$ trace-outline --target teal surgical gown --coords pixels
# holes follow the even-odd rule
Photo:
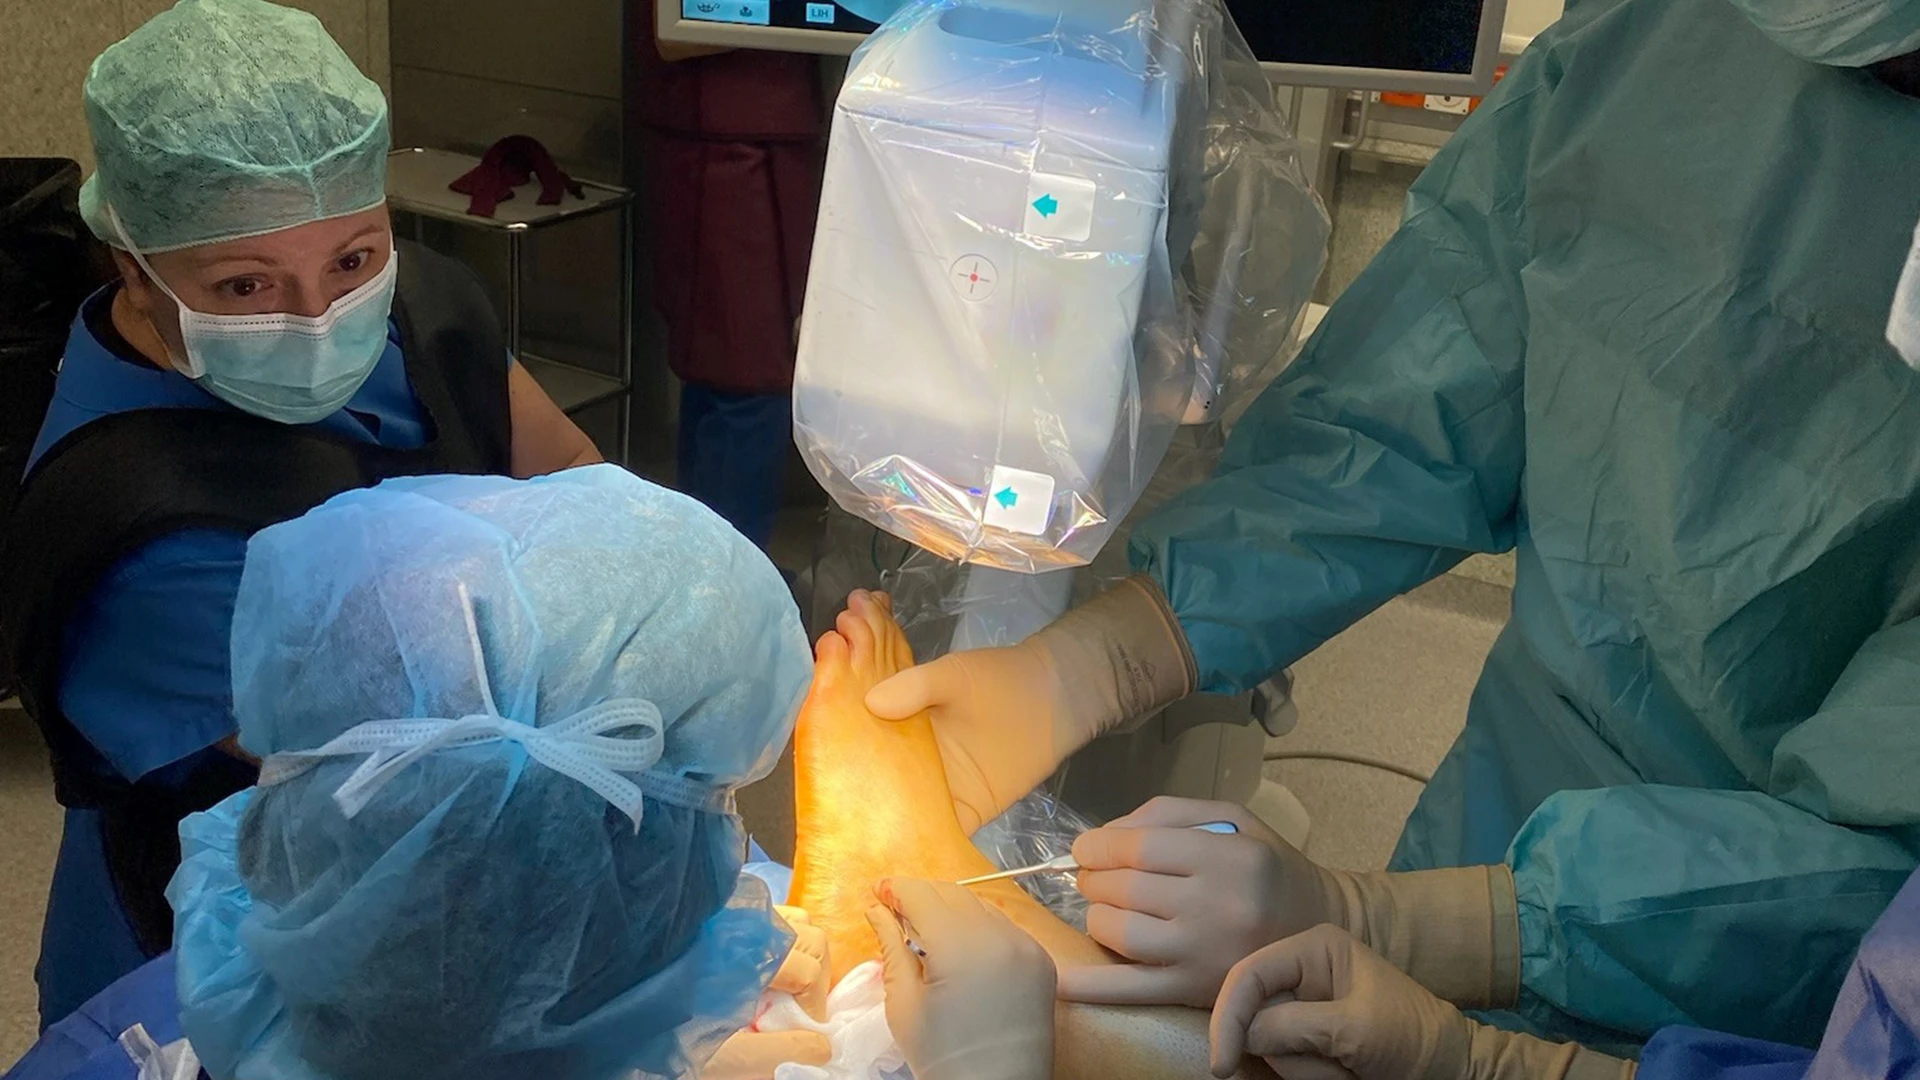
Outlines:
[[[1242,690],[1295,661],[1381,604],[1477,552],[1518,551],[1512,618],[1488,660],[1462,733],[1409,820],[1394,861],[1399,869],[1511,860],[1520,902],[1525,1025],[1593,1037],[1594,1025],[1635,1038],[1677,1023],[1812,1045],[1860,939],[1915,867],[1920,827],[1920,378],[1885,343],[1886,315],[1920,205],[1920,105],[1859,72],[1814,66],[1771,44],[1725,0],[1576,0],[1561,23],[1541,37],[1411,189],[1402,227],[1233,433],[1219,475],[1135,530],[1132,558],[1164,585],[1210,691]]]

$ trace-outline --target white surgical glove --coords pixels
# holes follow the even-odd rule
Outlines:
[[[1026,934],[961,886],[900,878],[881,884],[882,905],[866,913],[881,943],[888,1024],[917,1080],[1049,1080],[1053,1070],[1055,971],[1048,954]],[[909,933],[925,956],[905,944]]]
[[[1071,968],[1061,973],[1062,997],[1093,1003],[1210,1006],[1231,966],[1262,947],[1326,922],[1350,932],[1435,993],[1464,1007],[1505,1008],[1518,997],[1518,924],[1511,874],[1504,866],[1398,873],[1353,873],[1319,867],[1237,804],[1161,797],[1126,817],[1078,837],[1072,851],[1081,869],[1078,886],[1090,902],[1087,931],[1096,941],[1136,963],[1124,966]],[[1217,821],[1232,822],[1238,836],[1194,831],[1191,826]]]
[[[897,674],[870,690],[865,704],[878,717],[901,721],[929,711],[958,817],[969,834],[1037,787],[1071,754],[1119,723],[1147,714],[1189,694],[1197,677],[1190,649],[1157,584],[1138,576],[1118,585],[1015,646],[954,653]],[[850,608],[885,600],[859,591],[850,598]]]
[[[1259,1056],[1287,1080],[1633,1080],[1634,1064],[1570,1044],[1558,1044],[1472,1022],[1344,931],[1332,926],[1321,926],[1266,947],[1233,967],[1223,986],[1210,1023],[1212,1071],[1216,1077],[1230,1077],[1244,1054]]]

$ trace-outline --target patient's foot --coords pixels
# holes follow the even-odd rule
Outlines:
[[[912,652],[883,595],[856,593],[832,631],[818,641],[813,689],[798,718],[795,739],[796,835],[795,877],[790,902],[809,911],[813,923],[828,932],[836,978],[879,952],[864,916],[881,878],[900,876],[949,881],[993,872],[995,868],[971,843],[956,819],[930,720],[924,715],[902,722],[880,721],[863,704],[868,689],[913,663]],[[1002,882],[978,888],[978,894],[1039,940],[1062,964],[1105,962],[1105,952],[1029,899],[1016,883]]]
[[[812,924],[828,932],[836,977],[877,955],[877,943],[863,917],[879,880],[897,875],[950,881],[991,872],[993,867],[970,843],[955,816],[931,722],[924,716],[893,724],[868,714],[863,702],[868,688],[912,663],[911,653],[884,597],[856,594],[837,626],[818,643],[813,691],[800,714],[795,738],[796,866],[790,902],[809,911]],[[1206,1011],[1062,1005],[1057,1014],[1055,1080],[1183,1080],[1206,1075],[1209,1056]],[[1061,966],[1114,962],[1104,950],[1035,903],[1013,882],[977,886],[976,893],[1036,939]],[[1258,1067],[1251,1075],[1272,1076]]]

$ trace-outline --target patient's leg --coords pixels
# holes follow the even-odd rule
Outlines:
[[[863,704],[867,689],[912,663],[911,651],[883,601],[858,597],[817,647],[814,688],[799,717],[795,738],[796,854],[791,903],[807,909],[814,924],[828,930],[836,977],[878,953],[863,913],[874,902],[873,885],[886,876],[911,876],[947,881],[992,872],[992,864],[973,847],[956,819],[930,722],[925,716],[898,723],[873,718]],[[1208,1060],[1207,1014],[1185,1008],[1121,1008],[1062,1004],[1057,1013],[1056,1080],[1206,1077]],[[1033,901],[1013,882],[999,882],[976,888],[976,893],[1040,942],[1061,966],[1115,962],[1104,950]]]

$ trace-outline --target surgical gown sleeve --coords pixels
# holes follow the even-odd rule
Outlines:
[[[1608,1027],[1646,1032],[1668,1024],[1685,1024],[1811,1046],[1817,1041],[1855,950],[1916,867],[1920,799],[1920,624],[1919,619],[1887,628],[1866,640],[1816,712],[1785,735],[1775,749],[1766,791],[1719,791],[1645,785],[1559,793],[1545,801],[1523,826],[1509,850],[1519,904],[1524,989],[1562,1010]]]
[[[1233,431],[1217,478],[1174,500],[1135,530],[1129,550],[1135,567],[1160,582],[1194,651],[1203,691],[1246,690],[1299,658],[1382,603],[1444,571],[1471,553],[1505,551],[1513,544],[1524,440],[1522,370],[1527,328],[1519,270],[1524,261],[1526,158],[1539,103],[1550,93],[1549,65],[1522,61],[1412,187],[1402,226],[1359,278],[1341,296],[1301,355],[1260,398]]]

